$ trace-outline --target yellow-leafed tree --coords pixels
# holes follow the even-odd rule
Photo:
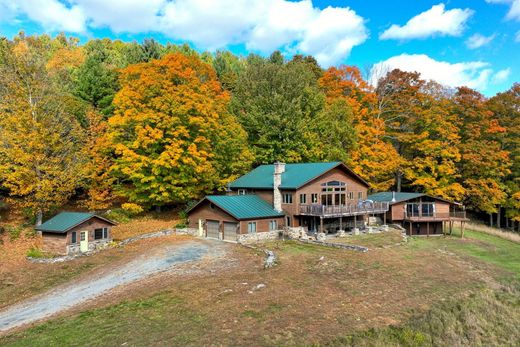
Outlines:
[[[147,207],[183,202],[200,197],[206,193],[222,188],[231,180],[249,168],[251,158],[247,148],[246,133],[228,111],[229,95],[222,90],[213,68],[196,57],[178,53],[167,55],[161,59],[129,66],[121,72],[121,89],[114,98],[115,113],[109,120],[107,136],[115,154],[111,172],[117,180],[115,186],[116,191],[134,203]]]
[[[0,45],[0,181],[9,194],[11,203],[27,210],[35,216],[37,224],[41,222],[43,213],[64,204],[80,184],[85,160],[83,148],[83,133],[74,112],[68,110],[78,110],[77,101],[62,91],[56,80],[51,77],[46,68],[46,46],[40,39],[32,37],[18,39],[13,42],[3,41]]]

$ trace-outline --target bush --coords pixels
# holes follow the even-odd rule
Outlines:
[[[8,226],[4,229],[6,229],[9,235],[10,240],[13,241],[19,238],[21,235],[23,228],[22,228],[18,226]]]
[[[33,247],[27,251],[27,257],[36,258],[46,258],[45,254],[40,250],[40,249]]]
[[[105,217],[106,217],[111,220],[115,221],[119,223],[126,223],[130,221],[131,219],[131,214],[127,212],[127,211],[121,208],[116,208],[111,210],[110,210],[105,213]]]
[[[121,206],[124,211],[125,211],[131,216],[133,216],[143,212],[144,211],[142,207],[140,205],[132,203],[125,203]]]
[[[187,225],[184,223],[179,223],[175,225],[175,229],[176,228],[180,229],[187,228]]]

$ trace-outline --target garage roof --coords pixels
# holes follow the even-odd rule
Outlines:
[[[341,162],[323,162],[319,163],[307,163],[285,164],[285,171],[282,175],[280,189],[297,189],[309,182],[334,168],[338,167],[342,168],[365,185],[369,187],[368,183],[356,174]],[[274,165],[261,165],[236,180],[230,184],[230,188],[242,188],[273,189],[273,183]]]
[[[255,195],[244,195],[222,196],[212,195],[205,198],[191,209],[192,210],[203,201],[207,200],[214,204],[238,220],[248,219],[275,217],[283,217],[284,214],[275,210],[268,202]]]
[[[95,217],[113,225],[117,224],[105,218],[96,215],[91,213],[79,212],[61,212],[44,223],[34,229],[41,231],[60,233],[64,233],[76,226],[90,219]]]

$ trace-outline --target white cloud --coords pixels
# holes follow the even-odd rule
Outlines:
[[[520,42],[520,31],[518,31],[515,36],[515,40],[516,42]]]
[[[492,81],[493,84],[499,84],[505,82],[509,77],[511,73],[511,69],[509,68],[507,68],[499,71],[493,76]]]
[[[510,8],[506,16],[507,19],[516,20],[516,21],[520,21],[520,0],[486,0],[486,2],[491,3],[509,4]]]
[[[0,9],[7,9],[8,18],[12,18],[21,15],[25,15],[29,20],[34,21],[53,31],[65,31],[81,33],[85,32],[85,17],[81,7],[74,4],[65,4],[57,0],[21,0],[16,2],[8,0],[0,0]],[[5,20],[1,14],[0,19]]]
[[[384,61],[379,62],[372,67],[371,72],[371,83],[375,85],[381,74],[396,69],[411,72],[419,72],[422,78],[428,80],[434,80],[444,85],[452,87],[465,86],[477,89],[481,91],[485,90],[490,83],[499,83],[505,80],[509,76],[510,70],[506,69],[495,73],[488,62],[474,61],[455,63],[435,60],[424,54],[400,54],[402,55],[392,57]]]
[[[368,36],[365,20],[349,7],[328,7],[324,9],[314,7],[311,0],[290,1],[286,0],[112,0],[57,0],[19,0],[16,7],[9,11],[22,20],[24,16],[51,31],[61,30],[81,33],[90,28],[107,28],[116,33],[126,32],[135,33],[159,32],[173,39],[192,42],[200,48],[213,50],[236,44],[243,44],[249,49],[265,53],[269,53],[276,49],[292,53],[298,52],[315,55],[319,62],[325,66],[338,63],[348,57],[353,47],[364,42]],[[12,3],[12,0],[0,0],[0,10]],[[0,21],[5,20],[0,14]]]
[[[466,46],[471,49],[476,49],[486,45],[490,43],[495,37],[495,35],[487,36],[482,35],[478,33],[473,35],[466,40]]]
[[[380,39],[401,39],[399,40],[409,39],[424,38],[436,35],[447,36],[457,36],[463,33],[466,21],[470,18],[473,13],[472,9],[458,9],[446,10],[443,3],[435,5],[430,9],[417,15],[409,20],[405,25],[401,26],[394,24],[380,35]]]

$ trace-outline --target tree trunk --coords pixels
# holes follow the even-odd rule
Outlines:
[[[501,229],[501,208],[499,205],[497,212],[497,228]]]
[[[41,209],[40,208],[37,212],[36,219],[36,226],[40,226],[42,224],[43,214]]]
[[[402,175],[401,171],[397,171],[396,174],[396,190],[397,192],[401,192],[402,179]]]
[[[509,220],[506,216],[505,221],[505,228],[508,229],[509,229]]]
[[[490,227],[493,227],[493,215],[494,214],[490,213],[489,214],[490,220],[489,218]]]

